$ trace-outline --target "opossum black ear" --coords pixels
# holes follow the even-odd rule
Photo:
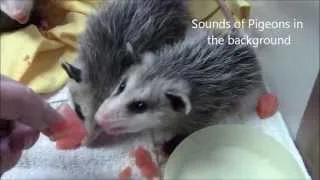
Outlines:
[[[76,82],[80,83],[82,79],[81,78],[81,70],[78,68],[66,62],[62,62],[62,64],[61,64],[63,69],[64,69],[70,78],[75,80]]]
[[[182,94],[170,92],[166,92],[165,94],[166,96],[169,100],[173,109],[176,111],[180,112],[184,112],[185,114],[189,114],[191,110],[191,105],[190,101],[188,97]]]

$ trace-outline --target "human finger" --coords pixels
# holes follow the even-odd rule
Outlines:
[[[0,87],[1,90],[0,95],[0,119],[14,120],[18,121],[38,130],[42,130],[46,128],[50,124],[57,121],[62,119],[61,115],[55,110],[39,96],[32,91],[31,89],[24,86],[12,80],[8,80],[2,77]]]

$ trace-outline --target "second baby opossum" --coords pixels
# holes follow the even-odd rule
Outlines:
[[[122,77],[120,82],[109,97],[102,103],[95,116],[96,121],[110,134],[118,134],[139,132],[146,129],[157,128],[163,128],[179,134],[187,134],[206,126],[217,122],[232,113],[241,111],[242,102],[254,111],[256,101],[247,101],[248,97],[263,89],[262,77],[260,71],[260,67],[253,49],[247,45],[229,45],[226,40],[223,45],[209,45],[206,38],[211,34],[204,31],[197,31],[187,35],[186,39],[172,46],[167,46],[156,53],[145,53],[140,64],[131,67]],[[234,37],[239,35],[235,32],[228,34]],[[222,36],[226,39],[227,35]]]
[[[86,140],[85,144],[91,144],[101,131],[94,119],[95,113],[100,106],[110,95],[112,91],[119,82],[121,77],[131,65],[138,63],[140,54],[149,51],[154,52],[164,45],[173,43],[184,37],[187,27],[190,22],[190,18],[187,4],[185,0],[116,0],[101,9],[95,14],[89,17],[86,29],[79,42],[79,54],[76,63],[72,65],[66,63],[62,65],[72,79],[69,84],[70,90],[76,111],[84,120],[85,125],[89,132],[89,136]]]

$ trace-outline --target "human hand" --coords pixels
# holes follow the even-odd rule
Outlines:
[[[62,120],[62,117],[44,101],[30,89],[22,85],[15,81],[0,75],[0,175],[14,166],[18,161],[23,150],[31,147],[37,140],[39,136],[39,132],[45,129],[52,123],[58,120]]]

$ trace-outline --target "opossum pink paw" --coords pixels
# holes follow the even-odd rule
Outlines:
[[[22,10],[17,10],[16,14],[14,15],[14,19],[20,23],[21,24],[26,24],[28,22],[29,18],[27,14]]]
[[[134,156],[135,158],[135,162],[137,166],[140,170],[141,174],[147,179],[152,179],[156,177],[159,177],[160,170],[158,166],[153,162],[150,152],[141,146],[131,152]]]
[[[258,101],[256,111],[258,116],[262,119],[268,118],[269,117],[275,114],[278,109],[278,105],[279,107],[277,96],[276,96],[273,94],[268,93],[261,96]]]

